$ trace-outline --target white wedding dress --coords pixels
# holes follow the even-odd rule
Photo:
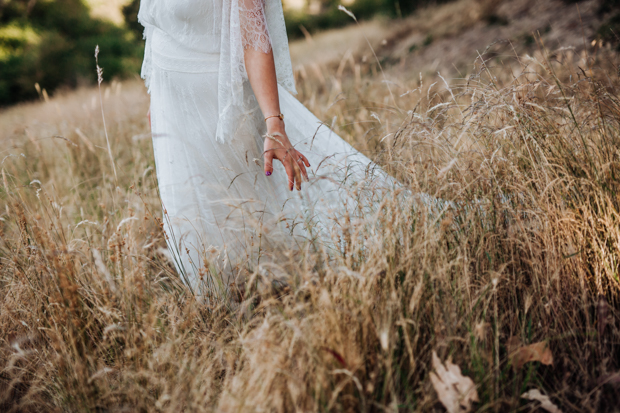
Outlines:
[[[146,48],[142,74],[151,95],[151,124],[159,189],[164,211],[164,226],[177,269],[185,283],[196,291],[213,288],[213,282],[226,287],[241,267],[251,270],[260,262],[268,262],[280,246],[302,250],[308,242],[330,244],[336,251],[340,223],[359,212],[371,197],[381,197],[380,191],[392,182],[379,168],[326,127],[293,96],[295,88],[280,0],[142,0],[138,19],[145,27]],[[267,52],[274,51],[281,108],[290,142],[309,159],[310,182],[304,184],[301,192],[289,192],[285,170],[279,162],[274,162],[274,174],[268,178],[263,171],[263,135],[266,131],[264,119],[248,81],[243,58],[244,49],[250,47]]]

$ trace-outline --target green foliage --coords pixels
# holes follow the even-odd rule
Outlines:
[[[606,41],[616,45],[620,44],[620,0],[603,0],[600,4],[598,10],[598,14],[602,16],[607,15],[608,16],[603,24],[599,27],[598,32],[599,37]]]
[[[337,8],[342,2],[334,0],[323,0],[322,12],[318,14],[310,14],[306,12],[301,12],[285,11],[286,25],[289,38],[295,38],[303,36],[303,31],[302,26],[311,33],[326,29],[344,26],[352,22],[351,17]],[[356,17],[359,20],[369,19],[378,15],[383,15],[392,18],[399,18],[413,13],[419,8],[433,4],[446,3],[452,0],[356,0],[352,5],[347,7]]]
[[[143,27],[136,21],[140,0],[134,0],[122,9],[127,28],[121,28],[107,22],[91,18],[87,7],[82,0],[0,0],[0,106],[36,98],[35,82],[50,92],[61,86],[71,87],[91,83],[96,79],[93,53],[96,45],[100,46],[100,66],[104,68],[106,78],[121,77],[138,72],[142,56],[140,42]],[[290,38],[303,36],[302,26],[311,32],[347,25],[353,22],[348,15],[338,10],[339,0],[323,0],[322,12],[314,15],[303,12],[287,12],[286,18],[287,30]],[[410,14],[420,7],[433,3],[443,3],[451,0],[357,0],[348,8],[361,20],[368,19],[380,14],[395,18]]]
[[[612,12],[616,12],[620,11],[620,0],[602,0],[599,6],[598,11],[599,14],[603,14]]]
[[[491,25],[506,26],[510,23],[509,22],[505,17],[497,15],[498,14],[491,14],[486,17],[487,24]]]
[[[100,66],[104,68],[106,78],[125,76],[136,72],[140,66],[141,52],[139,44],[130,32],[111,23],[91,18],[88,7],[80,0],[49,0],[45,1],[9,0],[0,3],[0,105],[6,105],[37,97],[35,83],[50,91],[62,86],[74,87],[79,84],[92,83],[96,79],[94,51],[97,44],[100,48]]]
[[[123,6],[122,11],[127,28],[138,38],[142,38],[144,28],[138,21],[138,15],[140,3],[140,0],[133,0],[125,6]]]

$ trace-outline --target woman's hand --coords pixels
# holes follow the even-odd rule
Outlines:
[[[250,45],[244,48],[245,65],[249,80],[261,110],[264,115],[268,132],[265,138],[264,145],[265,175],[270,176],[273,172],[273,160],[276,159],[282,162],[288,176],[288,185],[291,192],[295,186],[300,191],[302,179],[308,179],[306,167],[310,167],[308,160],[292,146],[286,134],[282,118],[274,115],[280,114],[279,97],[273,50],[266,53],[261,49]]]
[[[273,160],[277,159],[284,165],[288,178],[288,186],[291,192],[295,186],[299,191],[301,187],[302,178],[308,181],[308,177],[306,167],[310,167],[309,160],[292,146],[284,130],[283,122],[277,118],[277,122],[281,123],[282,127],[270,127],[264,141],[264,149],[265,171],[266,176],[270,176],[273,171]]]

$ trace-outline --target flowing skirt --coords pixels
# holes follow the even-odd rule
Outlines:
[[[377,188],[389,186],[391,180],[373,163],[326,127],[307,109],[283,88],[279,88],[281,112],[285,114],[286,131],[291,143],[308,158],[310,182],[303,184],[300,192],[288,190],[288,180],[285,170],[279,162],[274,162],[274,174],[265,177],[263,166],[263,136],[265,130],[263,114],[258,110],[240,115],[237,133],[223,144],[215,140],[218,117],[218,54],[204,56],[196,63],[171,59],[154,52],[150,82],[152,131],[158,183],[164,212],[164,226],[170,251],[183,281],[199,294],[202,288],[213,289],[213,282],[225,286],[231,283],[241,267],[251,270],[259,262],[268,261],[281,246],[301,248],[309,242],[322,242],[338,248],[333,242],[346,214],[348,219],[359,211],[364,197],[380,196]]]

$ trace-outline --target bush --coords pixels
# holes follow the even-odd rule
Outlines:
[[[94,49],[98,43],[100,50],[100,66],[104,68],[107,78],[127,76],[138,71],[141,59],[141,49],[134,35],[125,29],[103,21],[91,18],[88,7],[80,0],[56,0],[44,2],[32,2],[25,0],[12,0],[5,3],[0,3],[0,105],[7,105],[37,97],[35,82],[50,92],[61,86],[73,87],[81,83],[91,83],[96,79],[95,70]]]

